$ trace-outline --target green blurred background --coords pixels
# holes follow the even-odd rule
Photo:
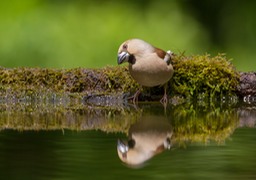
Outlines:
[[[174,0],[170,1],[166,0],[112,0],[106,1],[94,0],[3,0],[0,3],[0,66],[9,67],[25,66],[30,67],[69,68],[79,67],[94,68],[103,67],[107,65],[116,65],[117,50],[119,46],[124,40],[135,37],[143,39],[151,43],[156,46],[166,50],[170,49],[177,53],[185,51],[186,55],[210,53],[215,56],[218,52],[226,53],[228,58],[232,58],[234,63],[238,70],[245,71],[249,71],[256,70],[255,50],[256,42],[256,13],[255,9],[256,5],[256,1],[250,0],[246,1],[238,0]]]

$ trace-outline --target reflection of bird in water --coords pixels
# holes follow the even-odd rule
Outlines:
[[[131,75],[140,85],[148,87],[152,87],[161,85],[165,85],[164,88],[164,95],[161,101],[164,105],[168,102],[166,90],[167,90],[167,85],[166,83],[170,80],[173,75],[174,70],[171,63],[171,59],[173,54],[170,50],[166,52],[161,49],[157,48],[146,42],[142,40],[138,39],[130,39],[121,44],[118,50],[118,64],[122,64],[124,62],[129,62],[129,71]],[[140,90],[139,90],[134,94],[133,102],[137,101]]]
[[[127,141],[118,140],[117,149],[119,157],[123,162],[129,165],[133,166],[142,165],[146,161],[153,157],[156,154],[160,153],[166,149],[170,149],[171,145],[171,139],[172,133],[171,126],[168,121],[164,116],[144,116],[140,121],[130,127],[129,132],[129,140]]]

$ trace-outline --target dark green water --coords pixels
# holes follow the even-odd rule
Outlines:
[[[141,153],[148,153],[145,149],[153,148],[154,144],[157,140],[156,136],[162,138],[161,133],[168,131],[163,127],[171,127],[172,135],[170,139],[172,145],[170,149],[160,151],[157,145],[159,151],[157,155],[142,163],[138,166],[127,165],[120,160],[117,153],[117,139],[128,140],[127,133],[116,130],[105,132],[104,127],[92,128],[88,130],[81,128],[77,130],[60,129],[56,128],[56,130],[38,129],[23,130],[11,127],[7,128],[7,120],[5,119],[0,132],[0,179],[112,179],[219,179],[256,179],[256,144],[255,111],[246,111],[236,108],[216,110],[186,112],[176,111],[173,107],[164,114],[162,107],[158,107],[147,105],[143,110],[137,121],[129,127],[129,134],[134,136],[134,138],[141,138],[142,145],[148,147],[141,151],[138,157],[144,156]],[[40,116],[30,113],[23,113],[23,117],[29,118],[35,124],[32,118],[52,117],[44,111],[44,116]],[[116,123],[125,122],[122,116],[111,116],[110,127],[114,118]],[[85,127],[79,118],[85,115],[79,111],[78,115],[70,116]],[[6,111],[1,112],[2,117],[6,118]],[[8,116],[8,124],[12,121],[12,116]],[[64,118],[64,116],[58,116],[58,118]],[[107,113],[106,119],[110,117]],[[22,119],[22,123],[27,120]],[[154,121],[159,122],[156,125]],[[48,112],[55,116],[52,112]]]
[[[224,145],[218,145],[214,144],[210,145],[191,144],[185,148],[175,148],[158,155],[147,162],[145,166],[139,169],[132,169],[121,163],[117,155],[116,148],[116,143],[117,139],[125,135],[112,133],[107,134],[102,132],[96,131],[79,132],[67,131],[63,135],[62,131],[19,132],[10,130],[2,131],[0,135],[0,157],[1,179],[89,179],[112,179],[116,178],[127,179],[138,179],[142,178],[153,179],[165,179],[169,178],[188,179],[255,179],[256,175],[255,167],[256,163],[256,129],[238,128]]]

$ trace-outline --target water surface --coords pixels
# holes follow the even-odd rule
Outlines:
[[[89,109],[86,105],[76,108],[51,105],[37,107],[32,104],[23,105],[21,109],[12,105],[2,106],[1,111],[0,152],[0,161],[1,177],[5,179],[109,179],[117,178],[126,179],[171,179],[256,179],[256,146],[255,109],[244,105],[231,107],[227,105],[215,107],[208,107],[185,105],[178,107],[168,107],[166,111],[160,104],[143,104],[136,108],[132,107],[106,108],[98,107]],[[140,141],[140,147],[132,145],[128,149],[147,147],[138,152],[140,157],[150,149],[154,152],[152,157],[135,165],[124,162],[119,158],[117,150],[117,142],[121,139],[124,143],[135,137],[143,140],[141,141],[136,140],[137,146]],[[165,133],[171,131],[170,141],[171,147],[166,149],[161,143],[166,141]],[[160,123],[155,124],[154,120]]]

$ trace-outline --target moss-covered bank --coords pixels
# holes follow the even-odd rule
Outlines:
[[[57,69],[35,68],[26,68],[22,67],[18,68],[0,68],[0,92],[2,96],[8,94],[14,95],[17,97],[31,96],[53,93],[60,95],[66,95],[79,98],[84,97],[90,98],[98,96],[124,94],[132,94],[137,90],[138,84],[133,80],[129,74],[127,66],[117,66],[113,67],[107,67],[99,69],[87,69],[83,68],[69,69]],[[169,84],[169,93],[171,97],[178,96],[184,98],[209,98],[222,97],[226,95],[230,96],[235,94],[239,81],[239,74],[234,67],[226,57],[225,55],[221,54],[213,57],[207,54],[203,55],[187,56],[180,54],[173,59],[173,64],[175,72],[173,77]],[[139,100],[153,100],[158,99],[158,96],[162,96],[163,91],[162,88],[157,87],[153,88],[145,88]]]

